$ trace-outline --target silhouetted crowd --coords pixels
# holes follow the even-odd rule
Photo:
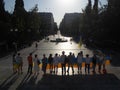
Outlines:
[[[74,74],[75,70],[74,66],[76,65],[77,66],[77,70],[78,74],[82,73],[83,69],[85,72],[85,74],[90,74],[90,70],[92,70],[92,73],[95,74],[96,72],[103,73],[107,73],[105,65],[106,63],[106,59],[107,61],[105,54],[101,53],[96,53],[94,52],[92,57],[89,56],[89,54],[86,54],[85,58],[83,55],[83,51],[80,51],[77,56],[76,58],[74,54],[75,53],[70,52],[69,55],[65,55],[65,51],[62,51],[62,54],[60,55],[59,56],[57,52],[54,56],[51,54],[49,54],[49,58],[48,56],[47,58],[45,54],[43,54],[43,58],[41,59],[39,59],[37,54],[36,53],[33,57],[31,52],[30,54],[29,54],[27,58],[28,64],[28,69],[27,73],[33,74],[37,75],[38,73],[39,75],[40,65],[42,65],[42,72],[43,70],[44,74],[46,74],[46,70],[49,69],[49,73],[52,74],[56,74],[57,76],[59,66],[61,69],[61,71],[62,75],[66,75],[69,74],[70,68],[72,69],[72,74]],[[22,74],[23,72],[22,67],[23,69],[23,60],[19,52],[16,56],[14,53],[13,58],[13,72],[15,73]],[[49,68],[46,67],[49,65]]]

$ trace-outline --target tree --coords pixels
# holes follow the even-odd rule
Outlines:
[[[9,13],[5,11],[4,4],[4,0],[0,0],[0,37],[1,41],[7,41],[8,36],[7,38],[9,30],[10,26],[10,14]]]
[[[25,25],[27,14],[26,10],[24,8],[24,4],[23,0],[16,0],[15,2],[15,6],[13,14],[13,28],[17,28],[18,30],[23,31],[25,30]]]
[[[81,24],[80,30],[81,30],[82,37],[85,37],[87,39],[89,36],[89,34],[91,31],[92,17],[92,5],[91,0],[88,0],[88,3],[85,9],[84,11],[83,9],[83,18]]]
[[[2,0],[0,0],[0,15],[4,13],[5,11],[4,5],[4,1]]]
[[[24,4],[23,0],[16,0],[15,3],[15,5],[14,12],[18,11],[20,8],[23,9],[24,9]]]
[[[120,23],[118,23],[120,19],[119,15],[120,17],[120,1],[118,0],[108,0],[108,5],[107,10],[104,16],[104,21],[106,22],[103,22],[105,26],[104,30],[105,29],[107,31],[105,39],[109,41],[109,43],[113,43],[111,44],[116,46],[114,47],[118,47],[120,45],[119,34],[120,34],[119,30],[120,29],[119,24]]]
[[[99,0],[94,0],[94,4],[92,9],[90,11],[90,0],[88,0],[89,2],[85,9],[83,13],[83,19],[81,23],[82,23],[80,28],[81,30],[81,32],[80,32],[86,41],[89,42],[90,38],[91,39],[95,42],[93,43],[99,47],[105,48],[105,49],[109,48],[113,49],[119,46],[120,45],[120,41],[118,37],[118,34],[120,34],[118,30],[119,30],[119,23],[118,25],[118,23],[120,19],[119,15],[120,17],[120,1],[118,0],[108,0],[108,5],[106,5],[100,8],[99,10],[98,5]],[[114,28],[118,28],[118,29],[116,29]]]
[[[27,27],[29,29],[30,29],[34,38],[34,39],[38,39],[38,36],[40,36],[40,33],[39,29],[40,31],[41,22],[40,17],[38,11],[38,5],[36,4],[28,13]]]
[[[28,14],[24,7],[24,3],[23,0],[15,0],[15,5],[14,10],[12,16],[12,24],[11,29],[13,29],[11,33],[11,39],[12,37],[11,42],[16,42],[19,44],[17,45],[21,47],[21,44],[25,42],[27,42],[27,37],[28,39],[27,35],[27,33],[28,35],[26,26],[27,24],[27,16]]]

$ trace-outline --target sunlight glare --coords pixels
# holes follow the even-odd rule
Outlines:
[[[58,1],[58,5],[59,4],[62,6],[70,7],[71,6],[74,4],[75,0],[56,0]]]

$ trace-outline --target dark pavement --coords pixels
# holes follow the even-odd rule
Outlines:
[[[16,89],[17,90],[120,90],[120,81],[115,75],[111,74],[91,75],[69,75],[71,76],[65,75],[67,76],[52,75],[48,74],[43,76],[40,80],[38,80],[39,76],[39,75],[37,76],[26,74],[23,79],[19,85]],[[9,77],[10,80],[9,81],[6,85],[5,82],[2,83],[0,87],[1,87],[0,90],[9,90],[7,89],[11,86],[10,85],[14,83],[18,77],[18,75],[13,75]]]
[[[96,89],[101,90],[119,90],[120,88],[120,80],[117,79],[114,75],[110,74],[106,75],[83,75],[67,76],[62,76],[48,75],[44,76],[40,81],[39,80],[37,84],[35,84],[35,80],[37,79],[37,75],[36,77],[32,76],[31,76],[29,81],[27,82],[25,82],[16,89],[19,90],[28,90],[26,89],[32,90],[36,89],[37,90],[39,89],[44,90],[69,90],[67,89],[72,90],[80,90],[78,89],[85,90],[98,90]],[[17,78],[16,76],[14,79]]]

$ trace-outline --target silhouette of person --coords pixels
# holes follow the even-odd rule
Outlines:
[[[74,74],[74,66],[73,68],[74,62],[74,58],[71,52],[70,52],[68,56],[68,70],[67,71],[69,75],[69,69],[71,66],[72,70],[72,74]]]
[[[93,63],[92,67],[93,69],[93,73],[96,73],[95,69],[96,67],[97,57],[95,53],[92,58],[92,65]]]
[[[16,58],[16,61],[18,65],[18,74],[21,73],[22,74],[23,73],[22,70],[23,64],[23,60],[21,56],[20,57],[20,53],[19,52]]]
[[[89,69],[90,71],[90,59],[89,54],[86,54],[85,63],[85,72],[86,74],[86,69],[88,69],[88,75],[90,73]]]
[[[39,74],[39,69],[38,60],[39,60],[37,56],[37,54],[35,54],[35,56],[33,60],[34,64],[34,73],[35,75]]]
[[[56,53],[53,59],[54,71],[55,74],[57,74],[58,70],[59,58],[58,54]]]
[[[48,62],[50,66],[50,73],[52,73],[53,69],[53,58],[51,53],[48,58]]]
[[[98,61],[99,59],[98,64],[98,72],[101,73],[102,66],[103,64],[103,69],[105,69],[105,63],[104,65],[105,59],[104,54],[102,53],[99,54],[99,58]]]
[[[80,53],[78,53],[77,60],[78,69],[78,73],[80,73],[81,72],[82,74],[82,69],[81,71],[82,67],[83,57],[83,55],[80,51]]]
[[[13,68],[13,73],[16,73],[17,71],[17,67],[16,58],[16,54],[13,54],[12,58]]]
[[[65,63],[66,56],[64,51],[62,51],[62,56],[61,54],[60,60],[62,71],[62,76],[64,72],[65,75],[66,73],[66,61]]]
[[[47,62],[47,58],[45,54],[43,54],[42,63],[42,69],[44,73],[44,76],[46,74]]]
[[[32,74],[33,62],[32,54],[31,52],[27,58],[28,62],[28,72],[26,72]]]

